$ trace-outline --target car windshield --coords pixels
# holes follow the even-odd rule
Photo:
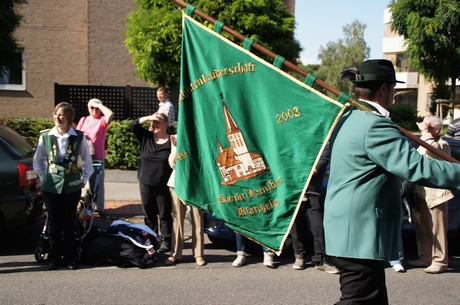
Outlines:
[[[34,152],[34,148],[26,141],[15,132],[9,128],[3,125],[0,125],[0,135],[1,139],[7,143],[10,146],[17,152],[17,154],[21,155],[23,158],[32,156]]]

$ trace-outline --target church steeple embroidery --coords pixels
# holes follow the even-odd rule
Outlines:
[[[220,184],[227,185],[234,185],[237,181],[252,178],[270,169],[266,166],[261,154],[250,152],[247,146],[242,132],[238,127],[231,114],[221,94],[224,116],[226,127],[226,135],[230,144],[230,147],[224,148],[219,140],[217,140],[218,148],[219,150],[216,162],[219,168],[219,170],[224,180]]]

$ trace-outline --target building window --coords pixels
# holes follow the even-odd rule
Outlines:
[[[25,85],[25,58],[24,51],[18,51],[15,60],[17,64],[13,67],[4,69],[4,71],[0,73],[0,90],[5,90],[24,91],[26,86]]]
[[[396,63],[398,73],[399,72],[417,72],[412,68],[410,67],[409,62],[405,55],[403,54],[397,54],[397,58]]]

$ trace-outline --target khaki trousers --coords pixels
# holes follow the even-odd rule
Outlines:
[[[448,227],[448,206],[446,202],[429,209],[424,199],[418,198],[417,199],[413,213],[416,229],[416,235],[418,254],[421,261],[430,264],[438,266],[448,266],[448,261],[447,229]]]
[[[187,206],[180,200],[172,187],[170,191],[173,202],[172,209],[173,227],[173,231],[171,243],[171,251],[170,255],[179,261],[182,257],[184,238],[184,225]],[[204,253],[204,233],[203,226],[204,212],[197,209],[197,208],[190,206],[191,210],[192,232],[192,247],[194,258],[203,257]]]

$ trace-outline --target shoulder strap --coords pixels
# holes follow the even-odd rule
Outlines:
[[[58,163],[57,143],[56,138],[57,137],[51,136],[49,134],[49,130],[44,130],[46,131],[41,132],[41,134],[46,152],[46,157],[48,160],[48,162],[53,161],[54,163]]]

